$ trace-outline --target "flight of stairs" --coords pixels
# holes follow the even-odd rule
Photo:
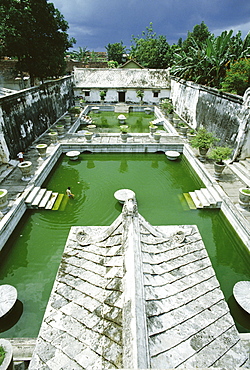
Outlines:
[[[216,208],[220,208],[222,203],[222,200],[212,186],[208,186],[207,188],[201,188],[200,190],[196,190],[188,193],[183,194],[188,204],[191,209],[204,208],[209,208],[207,209]]]
[[[59,194],[58,192],[54,192],[40,187],[33,187],[27,195],[25,201],[27,208],[38,209],[54,210],[58,210],[59,208],[67,197],[63,194]]]

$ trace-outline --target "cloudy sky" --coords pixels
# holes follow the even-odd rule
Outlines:
[[[208,27],[210,32],[217,36],[223,31],[232,29],[236,32],[242,30],[242,37],[246,36],[250,29],[250,0],[49,0],[63,15],[66,20],[69,24],[69,28],[68,32],[71,37],[75,37],[77,41],[73,49],[86,46],[88,50],[103,51],[108,44],[122,41],[126,47],[130,47],[132,35],[139,36],[148,26],[151,21],[153,24],[153,28],[157,35],[165,35],[169,44],[176,43],[181,36],[185,40],[188,31],[192,31],[194,26],[204,21]]]

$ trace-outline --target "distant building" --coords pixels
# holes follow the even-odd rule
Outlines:
[[[169,70],[165,69],[146,69],[141,67],[137,62],[131,61],[124,64],[124,68],[117,68],[113,69],[105,68],[74,68],[74,92],[75,96],[82,96],[87,101],[85,102],[94,103],[100,102],[100,92],[104,90],[106,93],[105,102],[110,103],[116,103],[121,102],[128,103],[133,103],[141,101],[136,92],[139,90],[143,91],[143,102],[149,104],[158,104],[161,99],[170,97],[170,81]],[[136,68],[128,68],[126,67],[130,62],[138,64]]]

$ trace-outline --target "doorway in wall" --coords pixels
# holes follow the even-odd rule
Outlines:
[[[118,102],[125,102],[125,91],[118,91]]]

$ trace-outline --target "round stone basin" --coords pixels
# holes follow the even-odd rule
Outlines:
[[[237,302],[246,312],[250,314],[250,281],[241,281],[237,283],[236,283],[233,288],[233,294]]]
[[[180,154],[179,152],[175,151],[166,151],[165,153],[166,157],[170,160],[175,160],[179,158]]]
[[[16,302],[17,298],[17,291],[15,287],[5,284],[7,285],[0,285],[0,318],[2,318],[4,316],[12,309]]]
[[[66,153],[66,156],[71,160],[77,160],[79,155],[80,155],[80,152],[78,151],[70,151]]]
[[[132,190],[128,189],[119,189],[121,190],[117,190],[114,194],[114,197],[122,204],[128,199],[133,198],[135,197],[135,193]]]

